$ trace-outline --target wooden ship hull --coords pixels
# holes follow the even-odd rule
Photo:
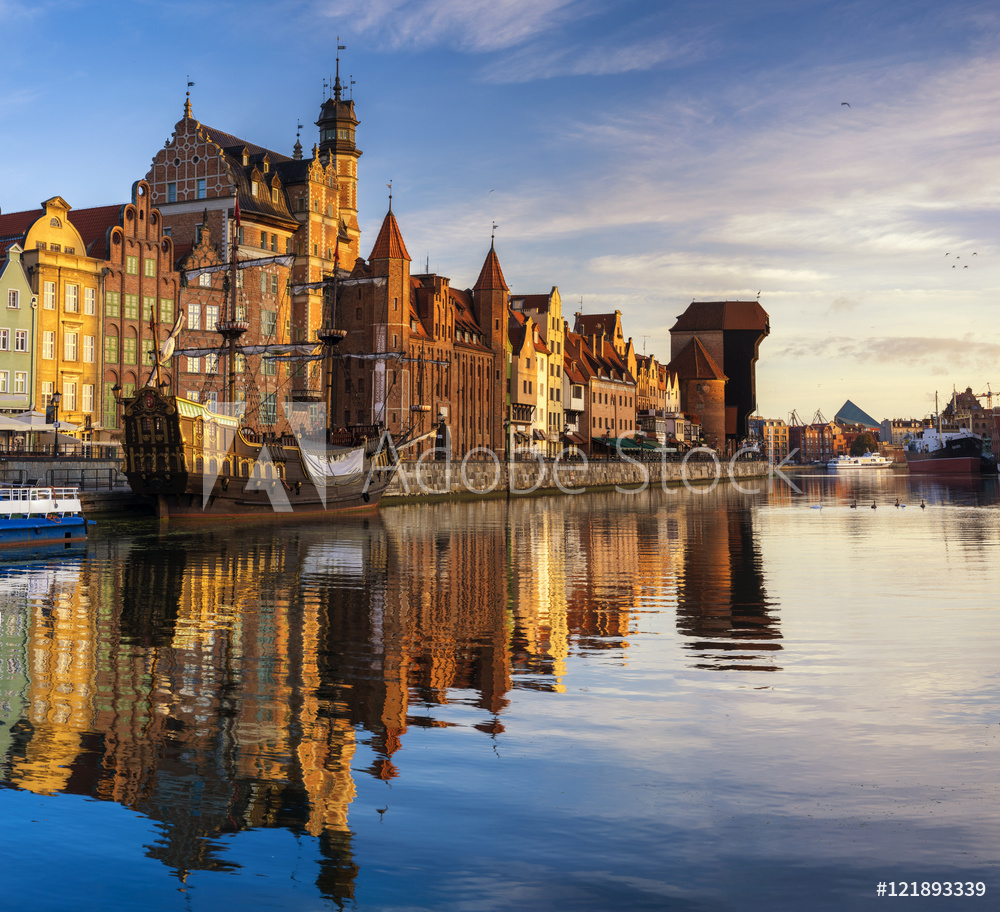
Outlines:
[[[150,499],[159,517],[189,521],[323,519],[349,512],[373,511],[393,478],[398,462],[392,441],[375,426],[329,432],[319,448],[291,435],[261,435],[240,426],[239,419],[211,412],[204,404],[160,392],[155,386],[147,386],[124,406],[125,472],[133,492]]]

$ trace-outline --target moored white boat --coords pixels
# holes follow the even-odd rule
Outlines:
[[[78,489],[73,487],[28,486],[1,486],[0,491],[0,548],[13,548],[85,542],[87,522],[83,514]]]
[[[891,468],[893,464],[892,460],[877,453],[868,452],[859,456],[842,455],[831,460],[827,463],[828,470],[841,471],[866,471],[886,469]]]

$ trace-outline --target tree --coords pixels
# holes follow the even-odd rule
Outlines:
[[[850,450],[850,456],[857,456],[863,455],[868,452],[877,453],[879,445],[874,435],[870,432],[866,432],[857,436],[851,445]]]

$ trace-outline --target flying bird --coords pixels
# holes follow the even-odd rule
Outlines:
[[[850,104],[846,102],[841,102],[842,106],[846,106],[851,107],[851,105]]]

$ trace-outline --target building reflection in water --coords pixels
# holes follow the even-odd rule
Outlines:
[[[677,628],[688,639],[684,647],[697,655],[697,667],[728,670],[779,671],[775,653],[781,650],[778,621],[765,589],[761,556],[754,532],[753,515],[748,497],[727,486],[720,486],[709,494],[702,510],[686,510],[680,518],[687,526],[682,532],[686,553],[683,570],[677,585]]]
[[[229,869],[219,836],[250,828],[279,827],[316,837],[322,853],[319,889],[338,904],[352,898],[357,871],[348,823],[359,753],[371,759],[363,771],[384,781],[406,773],[397,756],[408,728],[456,725],[444,707],[459,703],[483,736],[498,737],[513,689],[558,692],[565,689],[570,657],[592,651],[624,658],[641,612],[676,607],[678,628],[704,665],[716,653],[742,656],[714,667],[777,668],[765,658],[777,645],[777,623],[769,612],[749,507],[659,494],[627,503],[611,495],[394,507],[378,516],[321,526],[249,531],[148,531],[91,540],[84,560],[42,569],[29,592],[23,578],[0,589],[0,647],[6,664],[0,680],[4,777],[13,786],[44,794],[73,793],[117,802],[156,821],[160,836],[147,852],[185,878],[193,871]]]

